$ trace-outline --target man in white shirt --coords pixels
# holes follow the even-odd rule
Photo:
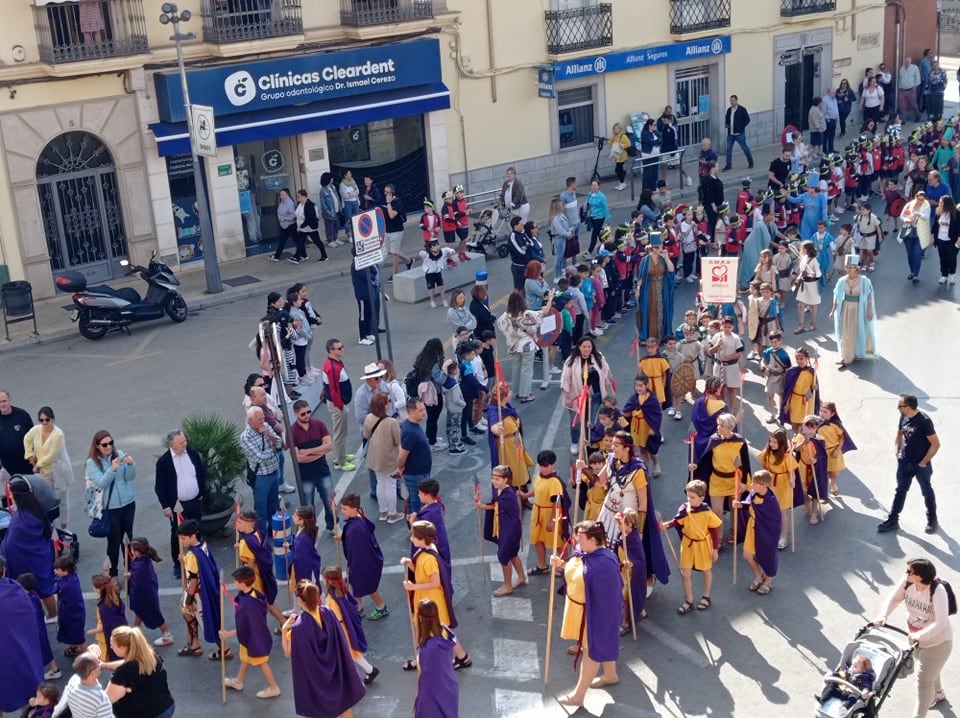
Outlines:
[[[921,120],[917,99],[918,88],[921,84],[921,75],[918,67],[913,64],[911,56],[906,56],[898,74],[898,88],[897,92],[898,100],[897,110],[901,115],[901,119],[906,120],[906,113],[909,111],[913,112],[917,122]]]
[[[170,522],[171,530],[171,551],[174,577],[180,580],[180,564],[178,559],[180,550],[176,532],[179,524],[176,506],[180,505],[179,513],[185,519],[201,520],[206,489],[206,471],[202,459],[197,451],[187,445],[187,437],[181,429],[168,433],[167,440],[170,449],[158,458],[155,468],[155,491],[164,514]]]
[[[826,121],[826,127],[823,137],[823,150],[826,154],[835,152],[834,142],[837,126],[839,119],[839,110],[835,95],[835,89],[830,87],[822,98],[821,108]]]

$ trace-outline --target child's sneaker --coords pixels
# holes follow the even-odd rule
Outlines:
[[[467,450],[461,446],[462,447],[453,447],[447,450],[450,455],[459,455],[467,453]]]
[[[225,678],[223,682],[226,687],[238,691],[243,691],[244,687],[244,684],[240,682],[235,678],[227,677],[229,678]]]
[[[937,705],[942,702],[946,701],[946,697],[944,691],[938,691],[934,696],[930,704],[929,705],[929,709],[933,709]]]
[[[436,308],[437,306],[435,301],[431,299],[430,304],[431,308]]]
[[[368,685],[372,684],[380,672],[376,667],[372,667],[371,672],[366,675],[363,679],[364,685]]]
[[[678,421],[682,420],[682,414],[680,410],[675,410],[673,415],[674,419]]]
[[[671,408],[668,408],[666,412],[668,416],[674,416],[676,412],[674,408],[670,407]]]
[[[171,645],[174,643],[174,638],[170,632],[164,632],[161,637],[154,640],[154,645],[159,647]]]
[[[378,620],[385,617],[389,615],[389,608],[385,605],[381,608],[377,607],[372,610],[365,615],[368,620]]]
[[[256,693],[256,697],[262,699],[266,699],[273,698],[277,697],[281,695],[281,691],[278,685],[273,687],[268,687],[261,690]]]

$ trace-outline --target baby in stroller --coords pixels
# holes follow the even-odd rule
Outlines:
[[[851,708],[858,699],[867,700],[873,688],[876,676],[869,658],[861,653],[856,653],[849,665],[835,674],[840,678],[858,687],[861,691],[859,696],[841,688],[838,684],[828,683],[821,697],[821,702],[825,703],[832,698],[839,698],[845,708]]]

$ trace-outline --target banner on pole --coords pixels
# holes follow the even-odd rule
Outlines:
[[[737,293],[737,284],[739,257],[702,257],[702,286],[701,290],[703,301],[709,304],[735,302]]]

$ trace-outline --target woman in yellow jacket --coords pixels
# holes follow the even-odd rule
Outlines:
[[[625,133],[620,123],[615,123],[612,128],[612,134],[608,141],[610,145],[610,157],[615,163],[615,173],[619,182],[614,188],[620,192],[626,188],[625,180],[626,172],[624,166],[628,159],[628,148],[634,146],[631,137]]]
[[[63,431],[54,423],[54,411],[45,405],[38,410],[38,423],[29,430],[24,437],[24,458],[32,464],[35,473],[45,478],[60,501],[60,524],[63,529],[67,528],[69,517],[67,493],[74,480],[73,470],[66,449]]]

